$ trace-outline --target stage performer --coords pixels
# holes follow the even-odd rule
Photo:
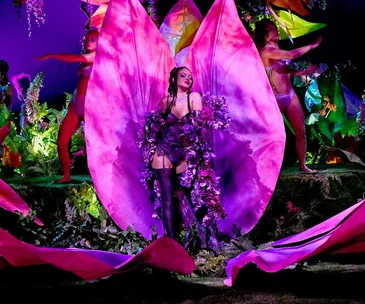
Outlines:
[[[95,56],[95,52],[97,45],[99,34],[98,30],[91,29],[86,34],[84,38],[84,50],[82,54],[47,54],[37,58],[38,60],[42,61],[50,59],[55,59],[60,61],[73,63],[76,62],[80,62],[80,65],[78,69],[78,79],[77,86],[74,92],[73,97],[68,107],[67,113],[63,121],[59,131],[57,144],[58,146],[58,153],[64,175],[59,182],[64,183],[70,182],[71,178],[70,173],[70,158],[68,149],[68,145],[73,135],[77,130],[84,119],[84,109],[86,92]]]
[[[256,23],[254,37],[255,42],[260,54],[271,85],[280,109],[287,117],[294,130],[296,137],[295,145],[301,171],[308,173],[315,173],[316,171],[311,169],[306,166],[306,150],[307,148],[304,117],[304,113],[300,102],[291,84],[291,77],[302,75],[311,75],[318,67],[312,63],[307,69],[299,71],[289,71],[288,66],[291,60],[302,56],[319,45],[321,41],[321,37],[312,44],[288,51],[280,49],[278,45],[279,37],[277,28],[274,22],[268,19],[263,19]]]
[[[9,81],[8,76],[9,66],[7,62],[3,60],[0,60],[0,145],[3,146],[3,142],[9,133],[11,128],[10,114],[10,110],[12,102],[12,95],[13,89],[11,84]]]
[[[0,103],[1,105],[5,105],[8,109],[10,109],[12,101],[12,86],[9,81],[8,76],[9,66],[7,62],[3,60],[0,60]]]
[[[207,111],[212,114],[207,103],[212,100],[208,95],[204,95],[204,111],[202,97],[199,92],[191,92],[193,81],[191,71],[185,67],[178,67],[171,70],[169,80],[168,94],[160,101],[160,111],[148,113],[140,146],[142,149],[147,171],[143,175],[148,177],[145,181],[151,191],[155,207],[155,217],[161,218],[166,235],[174,239],[178,239],[182,223],[188,236],[194,225],[198,232],[199,247],[219,250],[216,221],[225,217],[225,213],[221,204],[217,178],[211,166],[212,152],[203,138],[203,128],[209,125],[209,118],[203,114]],[[228,113],[221,113],[223,118],[221,126],[229,127],[229,118]],[[209,117],[218,116],[213,114]],[[216,99],[222,101],[225,99]]]

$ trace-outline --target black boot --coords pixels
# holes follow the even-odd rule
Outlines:
[[[174,207],[173,196],[174,189],[173,184],[174,186],[174,180],[176,177],[175,169],[153,169],[153,170],[160,185],[161,193],[161,207],[162,219],[163,225],[166,231],[167,236],[175,240],[176,235],[177,217],[176,211]]]

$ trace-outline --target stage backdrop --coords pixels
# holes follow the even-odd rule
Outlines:
[[[0,0],[0,33],[1,37],[0,58],[8,61],[11,68],[9,73],[11,77],[23,73],[28,73],[33,77],[40,71],[45,72],[45,86],[41,93],[41,100],[46,101],[53,106],[60,105],[65,100],[63,92],[72,92],[76,82],[76,76],[77,64],[62,63],[53,60],[41,63],[33,60],[32,56],[41,55],[48,52],[79,52],[81,48],[81,41],[84,31],[84,25],[86,21],[86,17],[80,8],[81,0],[45,0],[46,23],[40,27],[32,22],[32,38],[28,37],[26,9],[23,7],[21,18],[17,21],[17,13],[12,0]],[[359,96],[363,93],[364,82],[362,75],[365,64],[362,45],[364,33],[363,20],[365,13],[365,1],[357,0],[337,0],[328,2],[328,8],[324,11],[317,9],[313,10],[314,21],[328,23],[327,28],[322,31],[323,39],[320,48],[312,51],[311,58],[318,62],[327,62],[331,63],[345,61],[349,58],[357,67],[357,71],[343,76],[343,82],[355,93]],[[285,45],[290,48],[299,46],[312,41],[314,37],[310,36],[297,39],[295,45]],[[196,0],[197,4],[201,6],[204,14],[209,5],[201,0]],[[18,111],[20,107],[20,101],[15,97],[13,101],[13,110]],[[174,0],[161,0],[161,6],[165,2]]]
[[[60,1],[52,0],[46,0],[44,5],[45,19],[45,24],[38,27],[32,17],[32,35],[29,39],[26,9],[24,6],[21,12],[21,17],[17,21],[17,11],[13,6],[13,0],[0,0],[0,33],[2,42],[0,48],[0,59],[7,60],[10,66],[9,75],[9,80],[14,76],[25,72],[33,77],[42,70],[45,74],[44,87],[41,92],[41,100],[46,101],[52,106],[61,105],[65,100],[65,96],[62,92],[68,92],[72,93],[75,87],[77,78],[77,64],[64,63],[53,60],[42,62],[36,61],[31,57],[53,52],[58,53],[68,52],[77,53],[81,51],[81,41],[85,30],[84,26],[87,20],[86,15],[81,11],[80,6],[81,2],[73,0],[64,0]],[[12,109],[15,111],[19,111],[21,103],[14,93]]]

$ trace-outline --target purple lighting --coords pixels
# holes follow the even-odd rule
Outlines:
[[[45,23],[39,27],[32,17],[32,34],[29,38],[26,7],[22,8],[20,20],[17,19],[17,9],[13,7],[13,1],[7,0],[5,1],[0,1],[0,10],[1,14],[0,21],[1,34],[3,43],[1,48],[0,57],[8,62],[10,66],[9,75],[9,79],[23,73],[29,74],[33,78],[37,73],[42,71],[45,73],[44,86],[41,92],[41,101],[46,101],[50,104],[63,102],[65,98],[63,92],[73,93],[77,78],[77,64],[64,63],[53,60],[44,62],[40,62],[33,59],[33,56],[38,56],[48,53],[78,53],[81,49],[81,41],[85,30],[84,26],[87,20],[85,15],[80,8],[81,1],[74,0],[52,1],[45,1],[44,7],[45,19]],[[14,92],[12,110],[19,111],[21,103]]]

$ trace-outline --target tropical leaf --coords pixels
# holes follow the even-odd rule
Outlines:
[[[294,12],[304,17],[304,16],[308,16],[310,15],[310,11],[308,9],[304,4],[309,5],[310,0],[266,0],[267,5],[274,5],[281,8]]]
[[[283,10],[279,10],[275,12],[280,19],[286,26],[289,31],[292,38],[297,38],[308,34],[323,28],[328,25],[324,23],[317,23],[309,22],[295,15]],[[281,40],[290,39],[286,30],[283,26],[279,24],[279,36]]]

